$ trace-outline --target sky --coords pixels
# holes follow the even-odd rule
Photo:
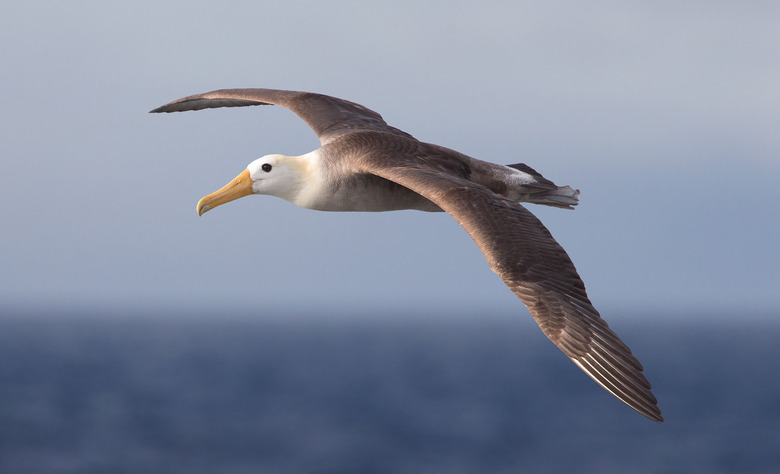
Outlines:
[[[254,107],[169,114],[147,114],[155,107],[184,96],[220,88],[259,87],[321,92],[361,103],[419,139],[497,163],[526,163],[558,184],[581,189],[580,204],[575,212],[529,205],[569,253],[584,280],[593,303],[608,320],[713,315],[742,318],[776,315],[780,304],[780,222],[776,187],[780,172],[780,5],[775,2],[630,2],[186,2],[5,2],[0,8],[0,60],[3,64],[0,118],[0,269],[0,309],[76,311],[87,309],[207,312],[223,315],[247,312],[260,317],[282,313],[330,316],[352,312],[375,316],[426,313],[434,316],[466,313],[473,316],[528,314],[493,272],[467,234],[447,215],[408,211],[376,214],[315,212],[266,196],[250,196],[198,217],[194,208],[199,198],[223,186],[256,158],[269,153],[303,154],[320,146],[315,134],[292,113],[280,107]]]

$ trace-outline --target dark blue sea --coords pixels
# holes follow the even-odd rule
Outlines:
[[[544,473],[549,472],[780,473],[780,323],[771,320],[707,322],[706,316],[683,322],[646,320],[616,328],[644,365],[667,422],[659,425],[630,410],[589,379],[538,331],[502,318],[381,320],[290,318],[259,320],[212,315],[192,319],[152,314],[47,316],[23,313],[0,316],[0,473]]]

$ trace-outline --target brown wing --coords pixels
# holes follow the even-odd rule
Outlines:
[[[608,326],[588,299],[584,285],[568,255],[539,220],[521,205],[496,194],[484,187],[462,178],[427,167],[424,157],[370,154],[358,159],[362,170],[395,182],[420,194],[438,205],[456,219],[478,245],[493,270],[525,304],[545,334],[586,373],[616,397],[646,417],[659,422],[663,419],[641,365],[628,348]]]
[[[199,110],[207,108],[236,107],[258,105],[277,105],[287,108],[302,118],[318,136],[322,144],[344,134],[359,131],[378,130],[408,136],[408,134],[387,125],[379,114],[359,104],[329,96],[316,93],[254,88],[256,89],[225,89],[189,96],[172,102],[152,110],[151,113],[172,112]]]

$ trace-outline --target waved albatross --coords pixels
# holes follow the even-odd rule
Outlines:
[[[525,164],[502,165],[481,161],[443,147],[418,141],[409,134],[388,125],[379,114],[359,104],[318,93],[264,89],[227,89],[185,97],[150,111],[156,113],[260,105],[277,105],[287,108],[303,119],[319,137],[322,147],[302,156],[268,155],[254,161],[230,183],[199,201],[196,209],[200,215],[220,205],[250,194],[275,195],[304,208],[326,211],[384,211],[410,209],[425,211],[445,211],[455,218],[474,240],[495,272],[526,306],[544,333],[579,367],[601,386],[642,415],[661,423],[663,419],[641,365],[628,348],[601,318],[587,296],[585,287],[568,255],[539,220],[518,202],[526,202],[570,209],[577,204],[579,191],[566,186],[560,188]]]

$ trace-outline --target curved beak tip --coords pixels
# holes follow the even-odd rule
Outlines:
[[[197,204],[196,211],[199,216],[201,216],[205,213],[209,211],[211,208],[209,205],[203,202],[202,198]]]

